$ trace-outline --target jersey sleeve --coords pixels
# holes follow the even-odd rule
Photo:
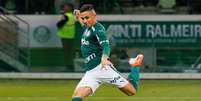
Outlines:
[[[103,49],[103,55],[105,55],[109,57],[110,53],[110,49],[109,40],[107,40],[105,30],[103,29],[98,29],[96,34],[96,38],[97,38],[99,43]]]

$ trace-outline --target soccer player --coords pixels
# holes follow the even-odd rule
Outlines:
[[[128,80],[121,76],[114,68],[112,64],[109,59],[110,51],[109,41],[107,39],[105,34],[105,30],[104,26],[99,23],[96,19],[96,13],[93,7],[93,5],[89,4],[85,4],[79,9],[81,10],[75,10],[74,14],[77,19],[83,27],[85,30],[83,33],[81,40],[81,52],[85,60],[85,68],[86,72],[84,76],[77,86],[72,97],[72,101],[82,101],[87,97],[95,92],[98,87],[103,83],[108,83],[114,85],[120,89],[123,92],[129,96],[135,95],[137,90],[139,79],[139,67],[141,64],[143,59],[143,55],[141,54],[139,55],[135,58],[130,59],[129,63],[132,66],[131,71],[128,77]]]

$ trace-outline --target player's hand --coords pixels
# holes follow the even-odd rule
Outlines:
[[[73,13],[77,21],[78,20],[80,22],[81,26],[84,26],[83,20],[82,20],[80,16],[81,16],[80,10],[75,9]]]
[[[109,61],[108,56],[104,55],[103,55],[101,59],[102,69],[104,69],[107,65],[111,65],[113,64]]]
[[[79,18],[80,16],[80,10],[75,9],[73,13],[78,21]]]

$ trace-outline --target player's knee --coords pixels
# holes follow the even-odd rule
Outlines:
[[[73,96],[76,97],[81,97],[83,99],[87,97],[93,93],[91,88],[87,87],[82,87],[77,89],[74,91],[74,92]]]
[[[75,92],[73,95],[72,99],[75,98],[75,99],[80,98],[83,99],[85,95],[83,95],[83,94],[79,92]],[[75,101],[76,101],[77,100],[75,100]],[[78,101],[79,101],[79,100],[78,99]]]
[[[121,88],[119,89],[127,95],[127,96],[131,96],[136,95],[136,90],[130,83],[125,86]]]

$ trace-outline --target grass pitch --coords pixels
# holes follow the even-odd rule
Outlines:
[[[117,89],[116,88],[109,85],[103,85],[98,89],[94,95],[84,100],[87,101],[201,101],[201,80],[142,80],[141,83],[139,90],[136,96],[130,97],[127,96],[122,93]],[[77,80],[0,80],[0,101],[71,101],[71,96],[75,87],[78,82]]]

